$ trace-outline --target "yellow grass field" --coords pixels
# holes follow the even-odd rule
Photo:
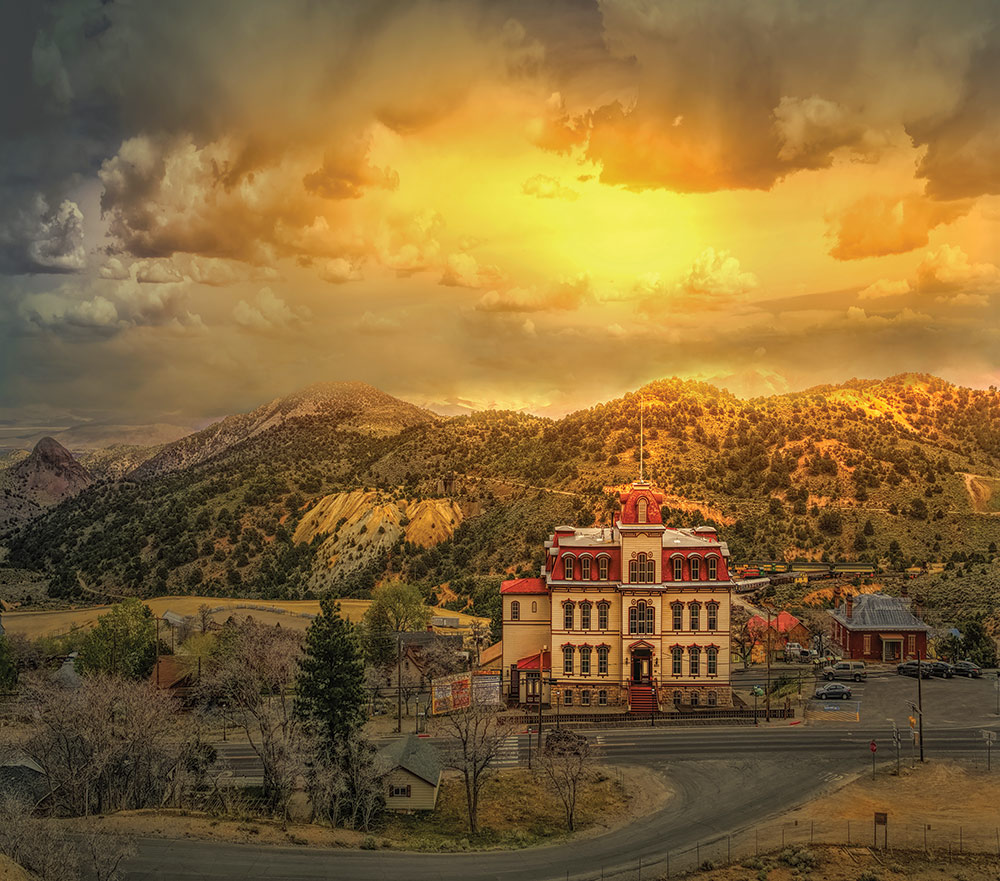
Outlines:
[[[232,616],[239,618],[250,616],[260,623],[275,624],[304,630],[312,620],[306,614],[317,614],[321,608],[318,600],[276,601],[250,599],[189,596],[166,596],[144,601],[158,617],[169,611],[184,616],[195,615],[199,607],[206,603],[213,610],[212,619],[220,623]],[[112,606],[104,605],[57,611],[16,611],[5,613],[3,617],[4,626],[10,633],[22,633],[30,638],[63,634],[73,629],[93,626],[100,615],[108,611]],[[359,622],[371,601],[356,599],[340,599],[341,612],[351,621]],[[487,624],[488,620],[435,607],[432,614],[460,619],[460,630],[466,630],[477,620]]]

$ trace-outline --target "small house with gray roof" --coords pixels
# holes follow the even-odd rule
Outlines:
[[[845,602],[829,612],[832,618],[832,638],[841,648],[845,659],[896,663],[904,660],[927,657],[927,635],[930,629],[914,612],[908,599],[875,593],[856,596],[847,595]]]
[[[385,781],[386,791],[386,808],[396,811],[433,810],[436,805],[442,773],[442,764],[436,749],[426,740],[411,734],[384,747],[378,754],[379,762],[386,771]]]

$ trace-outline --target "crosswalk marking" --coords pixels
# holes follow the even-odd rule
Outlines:
[[[503,742],[498,751],[497,757],[494,763],[496,767],[517,767],[520,763],[520,739],[518,735],[510,735]]]

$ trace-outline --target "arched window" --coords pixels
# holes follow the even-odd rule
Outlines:
[[[580,648],[580,671],[581,675],[590,675],[591,671],[591,648],[586,646]]]
[[[581,706],[590,706],[591,702],[591,694],[590,690],[581,690]]]
[[[672,561],[673,571],[673,581],[679,581],[683,580],[683,559],[680,557],[674,557]]]
[[[512,621],[520,620],[520,601],[515,600],[510,603],[510,617]]]
[[[591,613],[592,607],[591,603],[585,601],[580,604],[580,629],[585,630],[591,629]]]
[[[676,705],[680,705],[682,701],[682,692],[676,689],[673,693],[673,703]]]
[[[689,630],[696,631],[700,629],[701,607],[700,603],[694,602],[689,605]]]
[[[598,628],[601,630],[607,630],[609,625],[609,603],[601,601],[603,602],[598,603]]]
[[[629,612],[629,632],[637,635],[652,634],[654,631],[654,607],[641,599],[635,606],[630,607]]]
[[[713,707],[717,706],[717,695],[715,691],[709,691],[707,695],[707,706]]]
[[[563,556],[564,580],[571,581],[574,579],[574,560],[573,556],[568,554]]]
[[[694,707],[698,706],[700,702],[699,696],[697,692],[691,692],[690,705]]]
[[[591,580],[591,574],[592,560],[588,555],[580,559],[580,579],[586,581]]]
[[[564,692],[564,705],[569,706],[573,705],[573,689],[566,689]]]
[[[609,648],[606,646],[600,646],[598,649],[598,675],[608,675]]]
[[[718,649],[715,647],[710,647],[706,649],[707,674],[714,677],[718,672]]]
[[[675,631],[679,631],[683,629],[683,604],[679,602],[676,602],[671,605],[672,617],[672,629]]]
[[[565,603],[563,607],[564,621],[564,630],[570,630],[574,629],[574,603]]]
[[[607,690],[602,689],[598,691],[598,706],[607,706]]]
[[[689,672],[692,677],[700,675],[700,665],[701,649],[695,645],[689,648]]]
[[[564,675],[573,675],[574,671],[574,650],[572,646],[565,646],[563,650],[563,671]]]
[[[708,576],[708,580],[717,580],[718,576],[718,558],[714,556],[710,556],[707,560]]]
[[[718,603],[711,602],[706,605],[707,619],[707,630],[714,631],[718,629],[718,615],[719,607]]]
[[[652,556],[643,553],[639,553],[630,561],[629,566],[630,583],[655,583],[655,562]]]
[[[683,654],[683,650],[680,646],[676,646],[671,649],[672,663],[672,675],[678,676],[682,675]]]
[[[701,560],[697,557],[693,557],[689,560],[691,575],[691,580],[699,581],[701,577]]]
[[[598,574],[599,580],[605,581],[609,579],[609,557],[603,556],[598,559]]]
[[[640,498],[637,503],[637,519],[638,523],[646,524],[647,520],[647,500],[643,498]]]
[[[537,613],[537,603],[536,601],[532,601],[531,606],[531,612],[533,613]]]

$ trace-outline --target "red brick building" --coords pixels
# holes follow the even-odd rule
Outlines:
[[[855,598],[848,594],[844,604],[829,612],[832,618],[832,639],[840,646],[845,659],[885,662],[895,662],[927,656],[927,633],[931,628],[913,613],[908,599],[876,593],[859,595]]]

